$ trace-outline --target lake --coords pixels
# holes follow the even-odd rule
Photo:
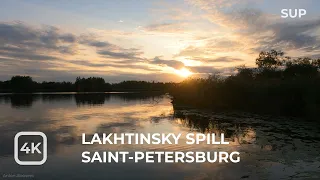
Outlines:
[[[86,94],[64,93],[53,93],[49,94],[0,94],[0,179],[15,179],[5,176],[18,174],[31,177],[26,179],[113,179],[195,179],[199,180],[210,179],[320,179],[320,123],[303,121],[298,119],[236,112],[214,112],[183,107],[176,107],[171,104],[171,98],[167,95],[161,95],[138,93],[90,93]],[[86,151],[122,151],[239,151],[241,159],[240,163],[156,163],[152,164],[127,162],[123,163],[95,163],[89,164],[81,163],[81,152]],[[106,145],[81,145],[81,133],[91,134],[96,133],[112,133],[187,133],[191,132],[208,133],[224,133],[230,145],[209,145],[205,144],[193,145],[180,144],[176,145]],[[48,139],[48,158],[45,164],[38,166],[20,166],[15,162],[13,157],[14,147],[13,142],[15,134],[21,131],[40,131],[45,133]]]

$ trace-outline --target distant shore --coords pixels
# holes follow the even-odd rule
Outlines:
[[[167,83],[159,82],[135,81],[125,81],[117,83],[110,84],[100,77],[96,77],[82,78],[78,77],[74,82],[47,82],[45,81],[41,82],[37,82],[33,80],[31,76],[13,76],[10,80],[4,81],[0,81],[0,93],[28,93],[51,92],[90,92],[95,93],[100,92],[167,92],[175,83],[171,82]]]

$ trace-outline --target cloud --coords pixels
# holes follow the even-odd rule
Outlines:
[[[207,63],[211,63],[218,62],[220,63],[239,62],[243,61],[243,59],[236,58],[232,57],[224,56],[226,57],[210,58],[205,58],[197,57],[192,59],[194,60],[203,61]]]
[[[251,0],[244,0],[240,1],[228,0],[190,0],[189,3],[205,11],[207,13],[203,16],[210,21],[220,26],[234,29],[237,28],[245,28],[249,26],[256,26],[265,20],[262,12],[260,10],[248,8],[238,8],[239,5],[255,1]]]
[[[198,14],[192,10],[190,7],[186,8],[183,6],[182,7],[180,2],[175,2],[169,1],[171,2],[160,1],[162,2],[157,2],[158,5],[155,7],[151,9],[151,16],[158,20],[158,21],[167,20],[174,20],[183,21],[198,20],[199,18],[200,17],[196,15]]]
[[[203,41],[203,45],[201,46],[196,47],[191,45],[183,49],[178,53],[174,56],[177,57],[186,57],[190,59],[199,60],[213,60],[220,61],[223,59],[217,59],[217,54],[238,51],[243,51],[251,47],[249,45],[248,47],[245,43],[238,39],[231,38],[226,36],[222,38],[218,37],[210,38]],[[221,58],[226,57],[224,54]],[[228,57],[229,61],[232,59]],[[238,58],[233,58],[238,60],[240,59]]]
[[[161,62],[160,60],[150,63],[139,48],[125,48],[112,43],[106,39],[99,38],[99,34],[89,34],[75,35],[72,33],[66,33],[56,27],[50,26],[44,26],[37,28],[21,23],[10,23],[0,22],[0,67],[4,68],[0,73],[0,79],[5,80],[14,75],[29,75],[38,80],[49,80],[60,81],[69,80],[73,81],[76,76],[100,76],[111,82],[117,82],[121,80],[133,79],[148,80],[154,80],[158,81],[163,80],[172,81],[176,77],[162,72],[161,68],[156,68],[148,65],[153,64],[162,63],[159,67],[164,65],[163,63],[174,66],[174,60]],[[85,58],[80,61],[79,58]]]
[[[192,4],[199,6],[203,9],[207,10],[219,8],[225,7],[229,7],[238,3],[237,1],[231,0],[189,0],[191,1],[187,1],[190,2]]]
[[[98,48],[107,48],[105,47],[111,48],[115,47],[115,45],[111,43],[106,41],[98,40],[100,37],[99,37],[94,34],[98,34],[101,32],[96,32],[98,33],[93,33],[89,34],[81,35],[78,37],[79,41],[79,43],[85,45]]]
[[[6,52],[12,55],[19,52],[20,54],[23,52],[31,54],[42,54],[39,52],[45,52],[47,51],[64,54],[72,54],[76,51],[74,46],[75,40],[75,36],[71,34],[66,34],[62,33],[56,28],[49,26],[44,27],[46,28],[40,29],[35,29],[21,23],[0,23],[0,43],[3,45],[0,47],[2,52],[0,55],[4,52]],[[22,51],[15,51],[14,47],[21,50]],[[19,54],[15,55],[19,57]],[[29,57],[33,57],[30,54]],[[38,56],[35,56],[36,59]]]
[[[303,54],[300,56],[306,55],[310,55],[310,53],[318,53],[320,50],[320,37],[318,33],[320,29],[320,19],[305,20],[288,22],[275,22],[267,26],[259,32],[252,33],[247,35],[252,38],[256,39],[256,47],[252,48],[255,52],[264,51],[272,49],[277,49],[285,51],[285,52],[290,51],[298,51]]]
[[[123,61],[111,62],[106,63],[102,62],[94,63],[84,60],[73,60],[67,62],[70,63],[83,66],[90,67],[97,67],[97,68],[101,67],[105,67],[120,68],[118,69],[124,68],[128,68],[128,64],[130,68],[130,69],[135,70],[147,70],[151,72],[155,72],[160,70],[152,69],[147,69],[149,68],[145,65],[139,64],[134,64],[133,62]]]
[[[215,29],[217,33],[212,33],[212,35],[202,36],[193,42],[201,41],[201,44],[197,45],[192,44],[180,50],[174,57],[186,57],[192,59],[203,61],[208,60],[214,62],[231,62],[230,59],[216,59],[216,57],[237,57],[235,62],[245,60],[254,66],[254,59],[260,51],[264,51],[272,49],[282,50],[286,52],[299,52],[301,56],[306,55],[319,54],[320,50],[320,37],[319,33],[320,27],[320,18],[297,20],[283,20],[278,16],[264,12],[250,5],[254,1],[248,0],[239,1],[223,0],[196,0],[187,2],[201,9],[204,13],[203,17],[207,19],[213,24],[220,27]]]
[[[199,47],[189,46],[183,49],[176,55],[175,56],[175,57],[184,56],[189,57],[200,56],[208,54],[207,51],[206,53],[203,47]]]
[[[86,75],[108,76],[112,79],[119,79],[128,77],[152,79],[154,75],[160,72],[169,71],[173,68],[177,69],[185,67],[196,73],[208,73],[215,70],[230,72],[227,68],[241,64],[254,66],[254,60],[260,51],[264,50],[277,49],[300,56],[320,54],[320,18],[297,20],[282,20],[277,16],[265,12],[250,3],[254,0],[235,1],[231,0],[195,0],[184,6],[179,5],[177,9],[171,4],[166,8],[162,8],[159,12],[165,14],[148,25],[142,24],[131,24],[122,29],[115,29],[124,26],[117,22],[118,26],[113,26],[102,30],[90,28],[81,35],[52,26],[45,26],[35,27],[20,22],[8,23],[0,22],[0,66],[6,68],[0,75],[2,77],[7,73],[13,74],[17,73],[37,75],[47,78],[49,73],[56,77],[62,75],[69,77],[80,75]],[[202,62],[195,64],[190,63],[189,65],[206,65],[204,66],[186,66],[187,59]],[[163,59],[157,53],[161,53],[167,58]],[[142,25],[137,29],[133,28]],[[67,75],[65,71],[69,71]]]
[[[187,67],[189,70],[195,73],[202,73],[206,74],[210,73],[214,73],[218,72],[217,68],[216,68],[212,66],[194,66],[190,67],[191,66]]]
[[[140,57],[144,54],[140,51],[140,49],[134,48],[123,48],[121,47],[106,41],[98,40],[96,39],[100,38],[93,35],[87,35],[85,36],[81,36],[80,39],[80,43],[88,46],[95,47],[96,49],[96,53],[106,58],[119,59],[125,59],[140,60],[144,58]]]
[[[70,33],[65,33],[53,26],[43,26],[40,28],[35,28],[22,23],[6,23],[2,22],[0,25],[0,66],[6,68],[0,75],[1,80],[9,76],[18,74],[23,75],[30,75],[38,79],[60,77],[63,75],[67,77],[75,77],[86,72],[91,75],[99,73],[102,74],[112,74],[114,69],[118,67],[118,74],[122,73],[131,69],[131,73],[138,73],[155,72],[155,70],[151,69],[145,64],[134,64],[138,62],[143,62],[145,58],[141,57],[144,54],[138,48],[124,48],[106,41],[99,40],[95,35],[83,35],[77,36]],[[72,60],[78,55],[79,47],[81,47],[81,51],[87,51],[94,47],[92,56],[100,57],[99,60],[92,60],[92,58],[80,61],[78,60]]]
[[[227,76],[235,73],[235,68],[233,67],[222,67],[204,66],[194,66],[190,67],[189,65],[188,69],[195,73],[199,76],[201,77],[205,77],[209,74],[218,74],[223,76]]]
[[[271,43],[275,44],[280,43],[290,43],[288,44],[292,46],[292,48],[304,48],[313,47],[320,48],[319,43],[320,43],[318,35],[312,35],[312,31],[314,31],[320,28],[320,19],[314,19],[316,20],[302,21],[296,22],[291,24],[287,23],[277,23],[270,26],[270,28],[273,32],[274,33],[273,40]]]
[[[173,23],[168,23],[152,24],[147,26],[143,28],[144,31],[151,32],[171,33],[185,33],[187,30],[187,23],[175,23],[171,22]]]
[[[93,63],[83,60],[71,60],[73,61],[69,61],[69,62],[74,64],[86,66],[93,67],[105,67],[109,65],[105,63]]]
[[[133,51],[125,49],[122,49],[126,52],[116,52],[108,50],[101,50],[97,51],[97,53],[106,57],[118,59],[140,59],[142,58],[138,57],[144,53],[137,51]]]
[[[13,43],[19,43],[24,42],[30,40],[34,40],[38,38],[38,36],[37,32],[26,26],[21,23],[12,23],[14,24],[1,23],[0,26],[0,32],[1,42],[9,41]]]
[[[88,42],[88,45],[96,47],[110,47],[111,45],[111,44],[107,42],[97,41],[90,41],[92,42]]]
[[[0,47],[0,55],[12,58],[22,59],[31,60],[53,60],[58,58],[54,56],[43,55],[35,54],[30,52],[26,52],[22,53],[14,50],[15,51],[9,51],[6,49],[8,48],[4,48]],[[8,51],[2,51],[5,49]]]
[[[166,66],[171,67],[176,69],[180,69],[180,68],[184,67],[184,63],[181,62],[176,60],[163,60],[158,57],[156,57],[151,61],[149,61],[149,63],[158,65],[162,66]]]

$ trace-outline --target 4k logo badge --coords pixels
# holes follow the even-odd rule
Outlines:
[[[41,165],[45,163],[47,159],[47,138],[45,134],[41,132],[20,132],[15,135],[14,142],[14,158],[16,162],[20,165]],[[42,155],[42,159],[40,160],[33,161],[27,160],[20,160],[18,155],[22,153],[25,153],[25,155],[33,155],[37,154],[38,155]],[[24,136],[35,136],[42,137],[42,141],[40,142],[35,142],[29,141],[19,142],[19,137],[23,137]],[[23,144],[20,149],[19,144]]]

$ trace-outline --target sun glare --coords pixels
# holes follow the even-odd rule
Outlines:
[[[175,73],[178,75],[182,77],[186,77],[184,78],[188,77],[193,74],[191,71],[185,68],[182,68],[178,70],[175,70]]]

